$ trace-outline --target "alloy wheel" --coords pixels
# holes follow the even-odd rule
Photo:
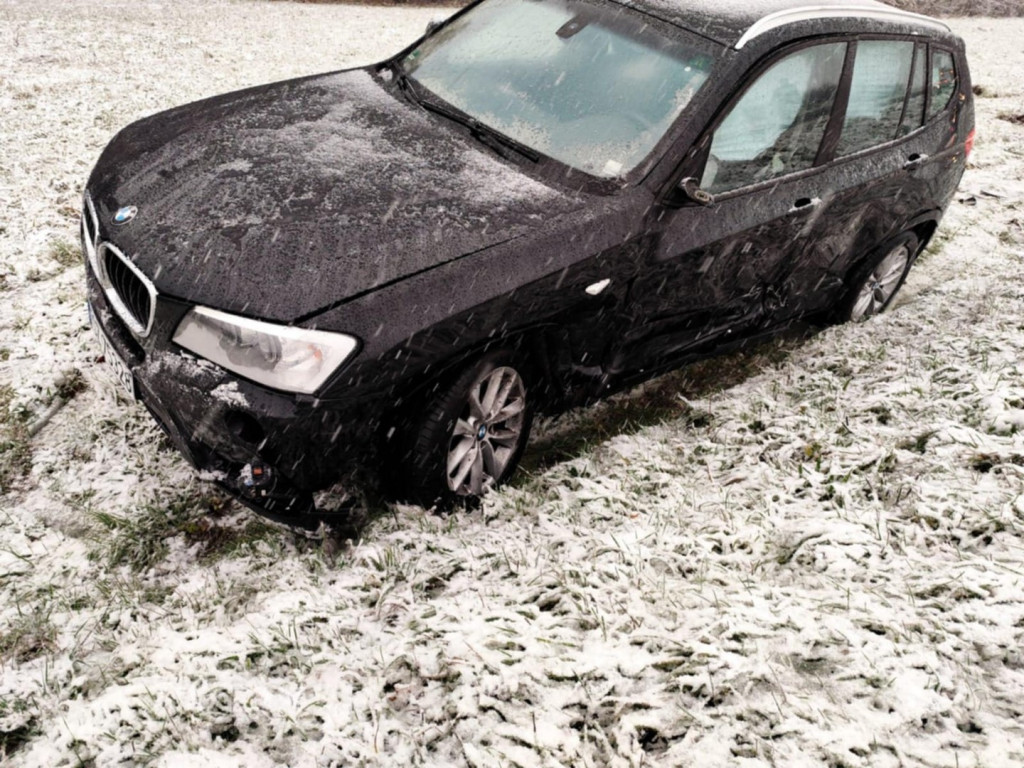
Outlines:
[[[881,312],[886,306],[898,289],[911,257],[911,251],[906,243],[900,243],[879,262],[865,279],[854,303],[850,318],[855,322],[863,321]]]
[[[449,490],[460,496],[479,496],[502,479],[516,453],[523,435],[526,401],[526,392],[522,378],[515,369],[505,366],[490,370],[470,387],[466,403],[455,425],[449,446],[446,464],[446,476]]]

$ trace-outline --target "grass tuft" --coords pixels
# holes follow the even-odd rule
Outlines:
[[[1024,6],[1017,0],[891,0],[891,4],[904,10],[934,16],[970,16],[1015,17],[1024,16]]]
[[[253,515],[248,515],[245,523],[239,527],[222,525],[208,515],[192,520],[183,527],[182,532],[190,545],[199,545],[199,558],[211,560],[223,557],[247,554],[260,544],[279,545],[282,535],[281,529]]]
[[[55,650],[57,630],[47,615],[33,612],[20,615],[14,623],[6,631],[0,631],[0,661],[12,660],[18,663],[22,663]]]
[[[32,704],[24,699],[13,696],[8,698],[0,698],[0,764],[4,764],[6,758],[11,756],[25,745],[30,739],[38,733],[37,719],[34,713]]]
[[[55,238],[51,241],[50,256],[62,266],[66,268],[76,266],[82,263],[82,255],[80,249],[74,244],[62,238]]]
[[[55,383],[55,395],[63,400],[68,401],[88,387],[80,370],[74,368],[63,372],[57,379]]]
[[[9,387],[3,385],[0,389],[0,493],[7,492],[14,480],[23,475],[32,467],[32,453],[29,438],[29,415],[26,411],[13,407],[14,391]]]
[[[240,525],[226,524],[217,519],[227,502],[221,497],[202,493],[197,490],[188,490],[166,502],[143,505],[135,514],[118,515],[103,511],[89,510],[89,514],[106,532],[99,540],[99,546],[92,554],[93,558],[102,560],[112,567],[126,566],[136,572],[144,572],[166,559],[170,540],[181,537],[197,558],[204,560],[250,553],[258,545],[280,543],[282,530],[262,520],[248,515]]]
[[[104,561],[111,567],[126,566],[137,572],[146,571],[165,559],[168,551],[168,542],[196,524],[196,512],[200,505],[200,499],[193,491],[178,495],[165,504],[145,504],[133,515],[122,516],[107,512],[92,510],[91,517],[110,533],[102,539],[100,548],[93,553],[94,557]]]

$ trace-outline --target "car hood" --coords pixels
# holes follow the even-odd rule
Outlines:
[[[544,221],[583,206],[582,198],[537,181],[453,127],[451,123],[412,104],[368,70],[352,70],[254,88],[183,106],[139,121],[121,131],[104,151],[88,185],[105,233],[152,280],[160,292],[193,302],[271,320],[294,321],[345,299],[536,230]],[[136,218],[118,227],[112,214],[124,205],[138,208]]]

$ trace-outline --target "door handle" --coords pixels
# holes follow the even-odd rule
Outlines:
[[[907,158],[907,162],[903,165],[903,169],[908,171],[916,169],[925,163],[929,157],[927,154],[919,153],[914,153]]]
[[[821,199],[816,197],[815,198],[806,197],[796,200],[788,213],[795,213],[806,212],[814,209],[821,203]]]

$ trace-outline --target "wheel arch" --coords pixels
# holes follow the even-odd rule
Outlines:
[[[532,389],[539,390],[538,405],[542,411],[558,407],[566,395],[565,386],[567,368],[569,364],[568,341],[560,326],[547,322],[521,328],[488,338],[462,348],[442,361],[421,371],[419,382],[405,389],[395,416],[401,417],[402,411],[419,404],[457,378],[465,367],[486,354],[499,350],[509,350],[524,362]]]
[[[899,232],[883,241],[858,261],[858,265],[851,272],[846,282],[846,292],[830,317],[835,322],[848,322],[852,320],[861,320],[885,310],[898,292],[911,268],[917,255],[921,250],[921,242],[915,227],[900,228]],[[863,290],[869,279],[874,283],[869,291],[875,292],[878,287],[885,284],[874,281],[883,279],[872,276],[873,270],[889,256],[905,240],[908,246],[913,243],[912,249],[908,247],[909,252],[903,265],[897,282],[878,308],[872,308],[865,314],[861,314],[859,309],[855,314],[855,308],[860,299],[869,296]],[[875,299],[869,299],[870,304],[874,303]]]
[[[914,255],[915,258],[926,249],[938,228],[942,215],[942,210],[935,209],[919,215],[910,221],[903,229],[903,231],[911,231],[917,236],[919,243],[917,251]]]
[[[880,237],[877,242],[872,239],[869,246],[861,246],[854,258],[847,262],[843,276],[844,291],[848,288],[851,280],[855,279],[864,266],[866,260],[887,242],[891,241],[899,237],[904,233],[911,232],[917,237],[919,245],[912,257],[914,261],[924,251],[936,232],[942,216],[942,210],[938,208],[924,211],[887,231],[884,237]]]
[[[549,338],[558,332],[553,324],[543,324],[500,335],[462,349],[439,363],[421,371],[419,384],[403,389],[401,401],[388,413],[386,434],[382,434],[382,452],[392,469],[382,472],[384,494],[396,499],[409,500],[429,506],[436,503],[446,507],[453,497],[443,489],[426,492],[434,465],[434,451],[423,451],[423,441],[436,442],[439,427],[447,418],[438,420],[437,413],[448,413],[452,392],[459,390],[468,373],[488,362],[506,360],[499,365],[511,365],[525,381],[527,410],[525,436],[529,433],[530,423],[539,403],[558,391]],[[525,444],[526,436],[511,462],[513,468]],[[400,467],[408,468],[411,473],[394,471]]]

